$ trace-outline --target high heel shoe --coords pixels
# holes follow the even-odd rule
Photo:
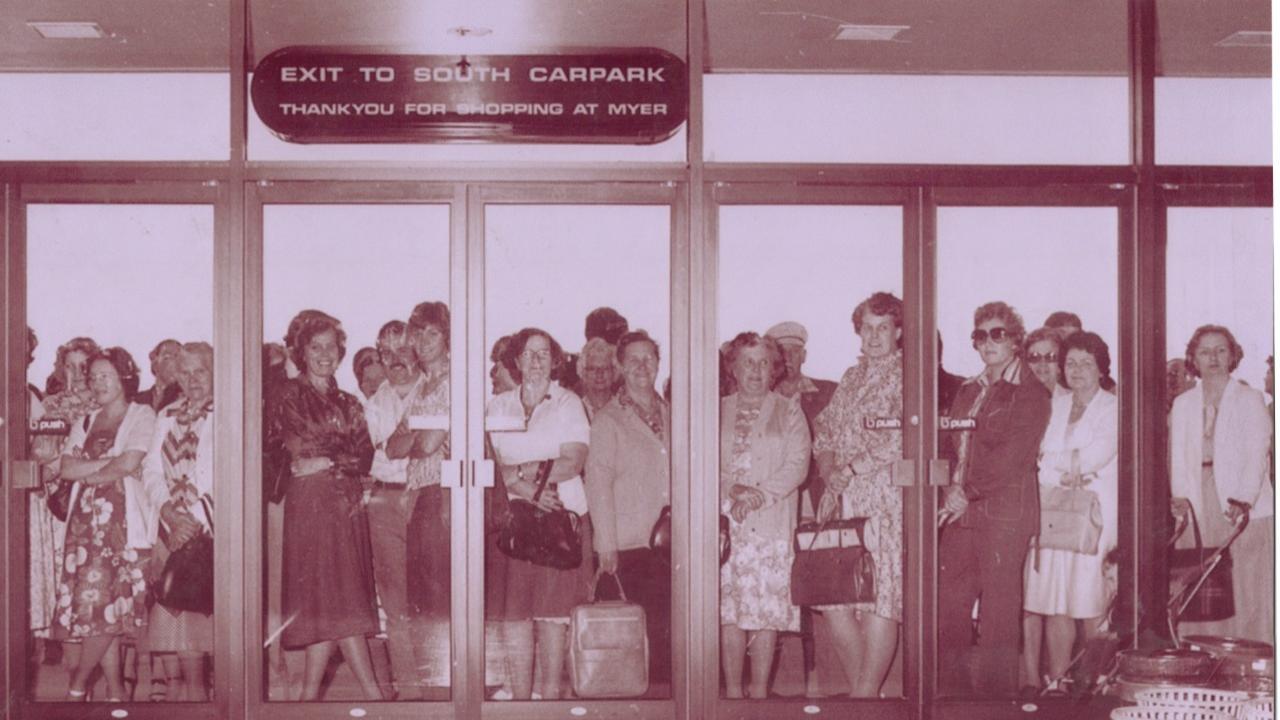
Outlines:
[[[68,700],[72,702],[86,702],[88,694],[86,690],[82,690],[68,689],[67,692]]]

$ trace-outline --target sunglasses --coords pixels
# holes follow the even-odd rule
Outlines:
[[[985,341],[989,338],[994,342],[1001,342],[1012,336],[1007,329],[1003,327],[995,327],[989,331],[982,329],[975,329],[971,334],[971,338],[974,343],[981,343]]]
[[[1054,363],[1057,359],[1056,353],[1029,353],[1027,356],[1028,361],[1033,364],[1048,363]]]

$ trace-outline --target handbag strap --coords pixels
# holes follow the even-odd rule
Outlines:
[[[589,603],[594,603],[595,601],[597,587],[601,576],[607,574],[614,578],[616,584],[619,592],[620,599],[624,602],[628,601],[623,587],[620,580],[619,571],[616,570],[611,573],[606,573],[599,571],[596,572],[592,582],[588,600]]]
[[[532,503],[537,503],[548,481],[551,470],[554,460],[550,459],[545,459],[539,464],[537,474],[535,478],[536,489],[532,499]]]
[[[807,550],[812,550],[822,532],[826,530],[829,524],[833,521],[841,519],[842,509],[842,505],[837,494],[835,510],[833,516],[822,522],[814,533]],[[858,537],[860,545],[865,546],[864,530],[866,518],[863,518],[862,521],[855,526],[855,531]]]
[[[207,520],[210,531],[212,535],[214,526],[212,511],[212,499],[206,494],[200,495],[200,504]]]

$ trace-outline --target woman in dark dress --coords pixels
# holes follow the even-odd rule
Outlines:
[[[378,632],[370,540],[359,478],[368,474],[374,450],[358,398],[338,389],[333,376],[345,352],[345,333],[336,319],[320,311],[305,310],[292,320],[285,340],[292,358],[303,374],[283,384],[267,408],[266,473],[288,473],[284,504],[283,549],[283,614],[287,621],[281,638],[285,648],[306,648],[302,701],[318,699],[323,675],[336,643],[369,699],[383,699],[371,666],[366,637]]]

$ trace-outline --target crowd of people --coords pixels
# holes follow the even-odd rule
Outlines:
[[[441,462],[450,456],[450,309],[441,302],[423,302],[382,326],[374,343],[352,355],[358,396],[339,389],[335,376],[349,342],[339,318],[305,309],[291,320],[283,344],[264,347],[263,497],[279,509],[279,610],[272,639],[305,658],[294,700],[320,699],[333,650],[339,649],[366,699],[422,699],[450,683],[451,521]],[[985,369],[968,380],[939,369],[940,455],[951,463],[951,478],[939,497],[939,684],[944,693],[1002,695],[1067,692],[1073,647],[1104,629],[1116,591],[1113,552],[1119,541],[1118,407],[1108,344],[1071,313],[1056,313],[1029,333],[1016,309],[998,300],[975,309],[971,342]],[[808,330],[795,320],[738,334],[721,347],[720,503],[731,549],[720,568],[721,671],[727,697],[768,697],[779,632],[805,637],[805,671],[812,672],[814,617],[822,617],[850,696],[877,697],[897,653],[903,613],[903,499],[893,475],[902,453],[903,301],[881,291],[860,302],[850,316],[861,353],[837,383],[804,375]],[[671,416],[668,398],[657,389],[660,343],[609,307],[587,315],[583,349],[572,356],[547,331],[531,326],[500,339],[492,348],[485,442],[500,481],[485,494],[486,684],[496,700],[565,697],[568,617],[601,574],[614,574],[623,593],[646,610],[652,685],[670,683],[671,568],[650,547],[651,531],[671,502]],[[152,699],[204,700],[209,691],[212,618],[152,602],[155,583],[170,553],[212,528],[213,349],[206,343],[164,340],[149,354],[155,386],[140,392],[139,369],[127,350],[76,337],[61,346],[45,389],[30,387],[32,419],[60,420],[65,432],[32,436],[32,453],[43,465],[44,488],[30,497],[30,619],[47,661],[61,651],[71,672],[67,699],[84,699],[100,671],[110,699],[127,699],[124,644],[152,672]],[[1249,523],[1233,548],[1235,617],[1196,631],[1267,640],[1274,629],[1269,565],[1274,543],[1270,415],[1263,394],[1232,375],[1244,353],[1228,328],[1210,324],[1195,331],[1171,382],[1171,512],[1196,517],[1206,545],[1223,543],[1242,520]],[[863,541],[874,562],[874,598],[850,605],[795,606],[790,591],[796,523],[805,518],[867,518]],[[510,502],[577,514],[583,561],[569,570],[506,557],[496,544]],[[1052,487],[1088,490],[1101,510],[1102,529],[1093,553],[1041,546],[1041,498]],[[390,670],[380,673],[369,639],[384,632]],[[70,487],[68,510],[60,519],[51,500]]]

